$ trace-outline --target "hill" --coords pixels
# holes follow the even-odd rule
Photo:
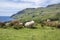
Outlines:
[[[43,20],[50,19],[56,20],[56,18],[59,22],[60,18],[59,19],[60,15],[60,2],[59,4],[55,4],[49,5],[46,7],[33,8],[27,8],[21,11],[20,11],[10,17],[12,17],[18,19],[21,21],[25,21],[32,20],[32,19],[36,21],[37,22],[39,22]]]

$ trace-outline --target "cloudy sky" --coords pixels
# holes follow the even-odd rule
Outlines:
[[[16,13],[21,10],[27,8],[35,8],[40,7],[44,7],[50,4],[53,4],[60,3],[60,0],[0,0],[0,16],[11,16],[11,15]]]

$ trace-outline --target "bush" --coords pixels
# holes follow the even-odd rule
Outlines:
[[[19,25],[18,25],[14,25],[13,28],[16,29],[20,29],[24,27]]]

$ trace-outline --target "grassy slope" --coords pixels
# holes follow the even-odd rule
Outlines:
[[[16,18],[24,21],[27,20],[31,20],[32,19],[36,21],[43,20],[50,18],[58,18],[60,21],[60,17],[59,19],[60,15],[60,4],[55,4],[51,6],[50,4],[48,7],[42,8],[34,8],[36,9],[30,8],[24,9],[24,11],[21,11],[24,13],[19,12],[15,15],[11,17]],[[59,16],[58,16],[58,15],[59,15]]]
[[[37,25],[38,29],[31,29],[27,28],[29,29],[25,28],[18,30],[17,30],[10,28],[12,29],[0,29],[0,40],[60,40],[60,29],[52,28],[54,29],[53,31],[50,27],[46,27],[45,25],[45,28],[41,28],[39,24],[38,27]]]
[[[15,29],[0,29],[0,40],[60,40],[60,29],[56,29],[56,28],[50,28],[50,27],[41,28],[40,25],[37,26],[38,27],[38,29],[27,29],[27,28],[24,28],[19,30],[15,30]],[[60,17],[60,6],[58,7],[58,6],[57,7],[56,6],[53,6],[53,7],[47,7],[47,8],[37,8],[33,10],[33,9],[26,9],[23,11],[24,13],[23,14],[20,14],[19,13],[17,15],[12,16],[13,18],[22,19],[24,22],[25,20],[30,20],[33,19],[38,21],[38,20],[41,20],[41,19],[54,18],[54,17],[58,17],[58,18]],[[60,4],[59,4],[60,5]],[[54,29],[54,30],[53,30]]]

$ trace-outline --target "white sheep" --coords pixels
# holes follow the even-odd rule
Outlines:
[[[11,24],[9,23],[5,23],[6,26],[9,26]]]
[[[33,20],[29,22],[26,22],[24,26],[27,27],[33,27],[35,23]]]

